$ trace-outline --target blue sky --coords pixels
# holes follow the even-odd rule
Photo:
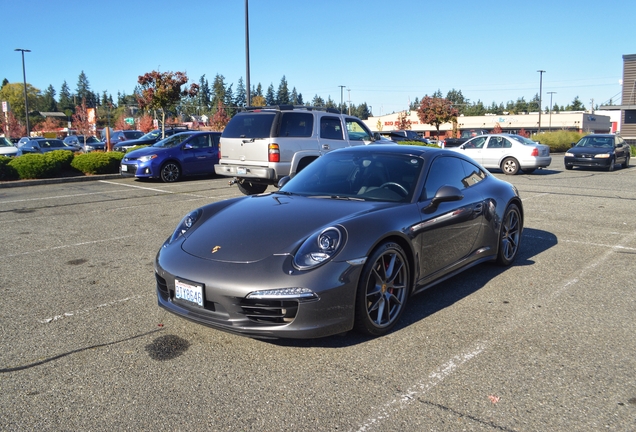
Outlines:
[[[317,95],[340,102],[342,84],[344,100],[357,105],[366,102],[376,116],[406,109],[410,101],[441,89],[443,96],[451,89],[459,90],[472,102],[505,102],[523,97],[528,101],[539,93],[539,70],[543,70],[543,106],[548,105],[551,91],[554,104],[567,105],[577,96],[587,106],[621,101],[622,55],[636,53],[634,29],[636,2],[632,0],[481,1],[477,0],[433,1],[329,0],[249,0],[251,85],[262,84],[264,91],[271,84],[277,89],[284,74],[290,88],[295,87],[307,102]],[[58,94],[64,80],[74,92],[80,73],[84,71],[94,92],[132,94],[139,75],[152,71],[185,71],[192,82],[198,82],[203,73],[211,84],[218,73],[235,89],[239,78],[246,79],[245,52],[245,0],[191,2],[118,0],[100,1],[0,0],[3,33],[0,39],[0,79],[22,83],[22,58],[15,48],[31,49],[25,55],[27,82],[43,91],[52,84]]]

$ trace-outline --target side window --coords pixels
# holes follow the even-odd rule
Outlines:
[[[512,142],[506,138],[503,138],[503,148],[512,148]]]
[[[489,149],[500,149],[504,147],[504,138],[500,136],[494,136],[489,139],[487,147]]]
[[[467,161],[461,160],[464,171],[465,176],[462,180],[462,184],[466,187],[469,187],[482,181],[487,176],[485,172],[475,165]]]
[[[458,158],[449,156],[436,158],[432,163],[427,176],[422,196],[423,200],[433,198],[438,189],[444,185],[448,185],[456,187],[461,190],[466,188],[465,180],[466,176],[462,160]]]
[[[313,113],[284,112],[281,117],[280,128],[278,136],[283,137],[311,137],[313,129]]]
[[[486,141],[487,137],[479,137],[470,140],[465,144],[465,148],[483,148],[484,145]]]
[[[343,132],[341,123],[339,117],[333,117],[323,116],[320,121],[320,138],[338,140],[343,140]]]
[[[193,148],[200,149],[209,147],[209,136],[207,135],[201,135],[199,136],[193,137],[193,138],[190,142]]]
[[[362,122],[356,119],[352,118],[345,118],[347,132],[350,141],[359,141],[370,140],[372,136],[370,132]]]

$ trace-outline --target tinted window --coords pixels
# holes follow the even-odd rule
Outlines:
[[[258,113],[241,113],[234,116],[223,131],[223,137],[232,138],[265,138],[270,136],[272,125],[276,115],[275,112],[260,112]]]
[[[280,126],[278,136],[283,137],[309,137],[312,135],[313,127],[313,116],[311,113],[299,112],[284,112],[281,117]]]
[[[433,198],[438,189],[445,185],[457,187],[460,191],[466,187],[466,175],[463,164],[461,159],[454,157],[446,156],[435,159],[432,163],[428,173],[423,194],[422,199],[429,199]]]
[[[344,140],[342,126],[339,118],[335,117],[323,116],[320,121],[321,122],[320,137],[325,139]]]
[[[462,179],[462,183],[465,187],[469,187],[480,182],[486,178],[487,174],[477,166],[469,162],[462,160],[462,164],[464,171],[464,178]]]

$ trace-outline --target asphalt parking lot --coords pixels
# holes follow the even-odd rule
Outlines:
[[[486,264],[467,271],[412,299],[398,329],[384,338],[368,339],[352,333],[308,341],[262,341],[233,335],[194,324],[158,310],[152,264],[156,252],[188,209],[241,194],[223,178],[204,178],[169,184],[120,178],[0,189],[0,347],[0,430],[57,430],[380,431],[414,430],[429,431],[636,431],[636,166],[611,172],[563,169],[562,155],[553,155],[552,167],[531,175],[499,176],[518,186],[526,214],[522,248],[515,265],[506,269]]]

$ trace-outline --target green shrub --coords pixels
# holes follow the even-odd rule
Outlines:
[[[116,152],[92,152],[79,155],[75,157],[71,163],[72,167],[86,174],[115,174],[119,172],[120,163],[124,155],[122,152]]]
[[[562,131],[548,132],[538,134],[534,134],[530,137],[533,141],[537,141],[550,147],[551,152],[564,152],[571,148],[572,144],[578,142],[579,139],[588,134],[572,131],[560,130]]]
[[[17,171],[20,179],[35,179],[53,177],[59,172],[60,166],[54,159],[43,154],[27,154],[13,158],[8,164]]]
[[[137,145],[139,146],[135,146],[127,150],[126,153],[143,148],[148,147],[148,145]]]
[[[396,143],[400,145],[415,145],[419,146],[438,147],[438,145],[433,143],[427,143],[429,144],[419,141],[400,141]]]
[[[74,154],[72,152],[65,150],[56,150],[50,152],[44,153],[45,157],[50,159],[58,165],[60,169],[68,169],[71,167],[71,163],[74,158]]]
[[[19,175],[15,168],[8,164],[14,159],[9,157],[4,156],[0,156],[0,181],[11,180],[15,180],[19,178]]]

